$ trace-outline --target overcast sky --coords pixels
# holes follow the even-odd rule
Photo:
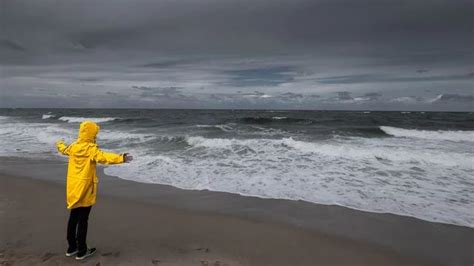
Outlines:
[[[407,1],[385,0],[170,0],[163,1],[125,0],[58,0],[52,1],[0,0],[0,107],[31,107],[198,108],[338,109],[474,111],[474,0],[411,0]]]

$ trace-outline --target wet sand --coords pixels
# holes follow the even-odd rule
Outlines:
[[[473,265],[474,230],[470,228],[426,222],[414,218],[385,214],[368,213],[337,206],[330,206],[294,201],[263,199],[218,192],[181,190],[168,186],[145,184],[118,179],[101,174],[98,202],[93,208],[90,219],[88,244],[98,248],[98,253],[81,265],[173,265],[469,265]],[[65,230],[68,213],[65,207],[65,194],[64,187],[65,163],[58,161],[19,160],[12,158],[2,158],[0,165],[0,265],[59,265],[78,264],[74,259],[63,257],[66,246]]]

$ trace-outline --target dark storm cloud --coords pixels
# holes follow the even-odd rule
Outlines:
[[[95,82],[100,81],[103,79],[99,77],[85,77],[83,78],[77,78],[78,81],[85,82]]]
[[[342,92],[337,92],[337,99],[340,100],[351,100],[353,99],[351,95],[351,92],[345,91],[340,91]]]
[[[304,97],[303,94],[290,92],[285,92],[287,93],[283,93],[278,96],[279,98],[284,99],[299,99]]]
[[[175,67],[180,65],[198,62],[201,60],[195,59],[173,59],[171,60],[163,60],[158,62],[148,63],[141,65],[143,67],[150,68],[154,68],[165,69],[171,67]]]
[[[17,43],[13,41],[9,40],[0,40],[0,47],[7,50],[20,51],[22,52],[27,50],[24,47]]]
[[[140,95],[142,97],[148,97],[169,98],[186,98],[186,96],[182,94],[182,88],[178,87],[155,87],[137,86],[133,86],[132,88],[141,92]]]
[[[273,86],[284,83],[289,82],[293,80],[292,68],[288,66],[272,66],[268,67],[256,68],[248,69],[230,70],[223,72],[231,76],[230,80],[224,84],[227,85],[239,87],[258,86]]]
[[[320,54],[330,51],[345,54],[366,55],[393,60],[415,56],[414,60],[431,59],[434,53],[448,57],[458,55],[473,59],[473,53],[467,48],[473,45],[473,2],[468,0],[446,1],[427,0],[417,1],[366,0],[362,1],[298,0],[293,1],[271,0],[177,1],[93,1],[87,0],[51,1],[3,0],[2,5],[1,22],[6,40],[14,40],[19,47],[30,48],[38,53],[67,52],[78,48],[92,50],[101,48],[110,50],[131,49],[151,50],[158,52],[239,52],[246,53],[310,51]]]
[[[365,97],[371,100],[375,100],[382,96],[380,93],[374,92],[369,92],[371,93],[366,93],[362,96]]]
[[[0,62],[3,71],[0,77],[0,106],[24,106],[29,107],[58,105],[81,107],[125,106],[129,107],[272,108],[325,108],[330,109],[363,108],[394,109],[412,104],[422,109],[443,102],[446,110],[461,108],[472,110],[469,99],[472,90],[474,53],[474,1],[470,0],[336,0],[200,0],[159,0],[114,1],[80,0],[57,1],[1,0],[0,5]],[[46,91],[32,89],[40,87]]]

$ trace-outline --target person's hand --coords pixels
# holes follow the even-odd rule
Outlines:
[[[128,153],[124,153],[124,161],[125,163],[129,163],[129,162],[133,161],[133,156],[129,155]]]

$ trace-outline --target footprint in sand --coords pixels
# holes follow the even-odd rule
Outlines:
[[[0,260],[0,266],[9,266],[13,265],[11,264],[9,263],[11,262],[7,261]]]
[[[115,251],[117,252],[106,252],[101,255],[101,256],[108,257],[108,256],[119,257],[120,255],[120,251]]]
[[[202,266],[227,266],[227,264],[225,263],[221,263],[220,261],[216,261],[213,263],[208,261],[202,260],[201,263]]]
[[[205,248],[202,247],[194,249],[197,251],[203,251],[207,253],[211,252],[210,251],[210,249],[209,248]]]
[[[44,262],[50,259],[56,255],[55,253],[47,252],[41,257],[41,258],[43,262]]]
[[[10,265],[9,261],[8,261],[4,259],[5,256],[3,252],[4,251],[0,252],[0,265],[2,266],[6,265]]]

